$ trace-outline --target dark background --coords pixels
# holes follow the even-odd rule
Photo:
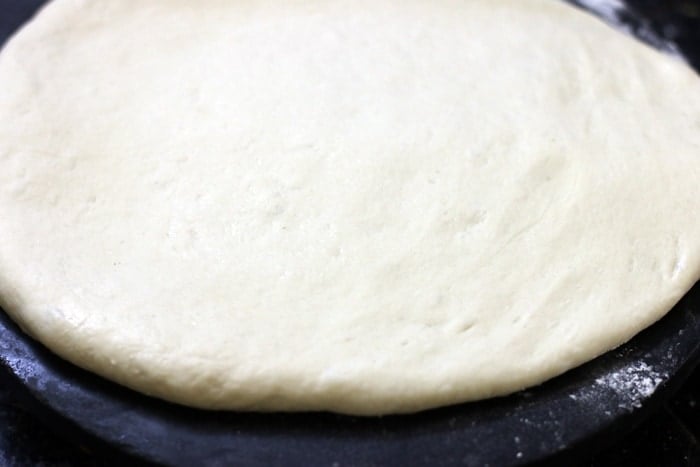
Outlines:
[[[697,371],[673,398],[665,403],[662,409],[653,415],[620,443],[602,452],[591,452],[581,456],[580,466],[601,467],[648,466],[693,467],[700,466],[700,371]],[[100,455],[61,438],[61,434],[49,431],[17,404],[10,391],[0,379],[0,466],[108,466],[112,464]],[[624,3],[628,6],[627,19],[634,29],[653,43],[660,38],[674,43],[691,64],[700,71],[700,0],[629,0]],[[4,29],[6,19],[13,16],[16,11],[27,11],[27,4],[41,4],[41,0],[5,0],[0,3],[0,29]],[[577,3],[594,3],[581,1]]]
[[[677,44],[684,54],[694,66],[696,70],[700,69],[700,0],[628,0],[624,2],[636,16],[643,19],[644,26],[655,31],[661,36]]]

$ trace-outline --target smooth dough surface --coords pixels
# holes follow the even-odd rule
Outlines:
[[[55,0],[7,45],[0,56],[0,303],[23,328],[65,359],[145,393],[196,407],[253,410],[326,410],[358,414],[406,412],[509,393],[544,381],[617,346],[664,315],[700,276],[700,81],[689,68],[617,32],[590,16],[556,0],[241,0]]]

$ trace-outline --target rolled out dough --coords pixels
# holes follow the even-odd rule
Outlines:
[[[0,304],[26,331],[67,360],[144,393],[196,407],[251,410],[326,410],[356,414],[407,412],[509,393],[542,382],[617,346],[664,315],[700,276],[700,80],[683,64],[643,46],[584,13],[555,0],[241,0],[100,0],[55,0],[8,44],[0,56]]]

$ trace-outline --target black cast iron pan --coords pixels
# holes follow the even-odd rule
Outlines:
[[[634,428],[679,386],[700,360],[700,288],[699,284],[663,319],[621,347],[540,386],[502,398],[453,406],[412,415],[364,418],[327,414],[260,414],[208,412],[177,406],[138,394],[79,369],[54,356],[41,345],[26,337],[2,312],[0,316],[0,377],[11,382],[22,403],[49,425],[80,444],[166,465],[319,466],[432,466],[436,465],[497,466],[520,465],[545,460],[565,462],[611,443]]]
[[[538,387],[506,397],[438,409],[412,415],[364,418],[318,413],[296,414],[261,414],[208,412],[177,406],[130,391],[65,362],[28,337],[0,310],[0,377],[12,385],[15,394],[29,410],[72,441],[120,458],[169,465],[322,466],[437,465],[501,466],[530,464],[536,462],[566,462],[609,444],[630,431],[670,395],[700,361],[700,285],[695,286],[667,316],[623,346]],[[36,11],[42,0],[0,0],[0,41],[4,39]],[[626,28],[640,32],[632,15],[623,22]],[[646,30],[645,39],[657,40]]]

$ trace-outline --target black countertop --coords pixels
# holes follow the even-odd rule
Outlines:
[[[634,431],[611,448],[599,453],[592,452],[579,463],[583,467],[666,466],[693,467],[700,466],[700,370],[696,372],[672,399]],[[90,452],[63,439],[60,433],[51,432],[19,405],[0,375],[0,466],[109,466],[113,464],[99,452]],[[686,57],[696,68],[700,70],[700,0],[628,0],[626,3],[635,17],[634,22],[640,27],[675,43]],[[40,0],[11,0],[0,3],[0,27],[9,9],[26,9],[27,4],[40,4]],[[582,0],[578,3],[594,4],[607,2],[606,0]]]

